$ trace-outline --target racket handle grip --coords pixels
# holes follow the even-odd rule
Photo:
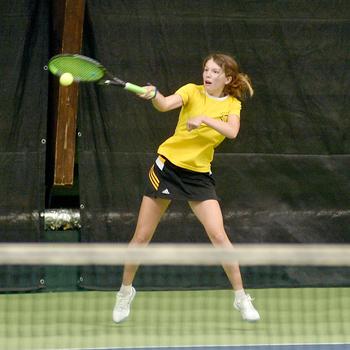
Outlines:
[[[133,92],[137,94],[141,94],[146,93],[147,90],[144,88],[134,84],[128,82],[126,83],[124,88],[129,91]]]

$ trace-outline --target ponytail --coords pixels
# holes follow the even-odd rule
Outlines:
[[[230,83],[225,86],[224,92],[237,98],[241,100],[243,100],[247,98],[248,97],[252,97],[254,93],[254,92],[250,78],[246,74],[242,73],[238,73],[231,81]]]

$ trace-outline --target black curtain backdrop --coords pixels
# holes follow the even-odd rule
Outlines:
[[[43,70],[48,58],[48,48],[49,22],[48,9],[49,3],[45,1],[21,1],[0,1],[0,67],[1,72],[0,89],[0,242],[32,242],[39,241],[41,233],[40,213],[44,208],[45,176],[45,146],[46,130],[47,106],[47,72]],[[9,289],[15,289],[20,290],[42,288],[42,275],[40,269],[1,267],[0,272],[0,290]]]
[[[241,65],[242,70],[250,75],[255,88],[255,96],[244,104],[241,117],[241,132],[235,141],[228,140],[218,148],[213,166],[227,231],[234,242],[254,242],[349,243],[350,143],[349,93],[350,73],[348,66],[350,51],[348,40],[350,33],[350,1],[234,1],[230,0],[158,1],[104,1],[92,0],[87,2],[84,36],[84,53],[99,60],[118,76],[141,85],[150,82],[157,85],[161,92],[169,94],[188,82],[201,83],[201,63],[208,53],[217,51],[233,54]],[[133,233],[147,172],[154,159],[158,145],[173,133],[177,120],[178,111],[159,113],[150,104],[123,90],[86,84],[80,89],[79,148],[80,196],[82,203],[82,240],[88,242],[128,242]],[[158,228],[154,241],[187,242],[208,242],[205,233],[185,203],[173,203]],[[120,280],[108,269],[88,269],[83,272],[81,286],[87,288],[117,287]],[[310,281],[310,274],[297,278],[291,273],[294,284]]]

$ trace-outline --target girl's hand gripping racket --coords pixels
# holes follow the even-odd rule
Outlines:
[[[63,74],[68,73],[72,75],[75,82],[92,82],[100,84],[118,86],[137,94],[144,94],[148,91],[144,88],[139,86],[122,80],[109,73],[104,66],[97,61],[86,56],[75,54],[59,54],[50,59],[47,66],[50,72],[56,76],[61,77]]]

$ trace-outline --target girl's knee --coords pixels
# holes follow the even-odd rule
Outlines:
[[[229,245],[231,244],[226,233],[224,232],[211,232],[213,233],[208,233],[209,237],[213,244],[218,245]]]
[[[152,237],[152,234],[145,233],[139,232],[136,234],[135,234],[130,243],[134,245],[143,245],[149,243]]]

